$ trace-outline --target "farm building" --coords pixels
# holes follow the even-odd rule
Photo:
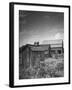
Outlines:
[[[39,42],[35,42],[34,45],[28,44],[24,46],[19,49],[19,58],[20,62],[19,60],[20,65],[21,65],[25,68],[32,66],[33,67],[37,65],[39,66],[40,62],[43,62],[45,59],[50,57],[57,58],[63,55],[64,53],[63,42],[59,44],[39,44]]]

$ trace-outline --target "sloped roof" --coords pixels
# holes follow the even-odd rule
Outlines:
[[[37,46],[32,45],[34,46],[31,46],[31,50],[34,51],[44,51],[49,49],[49,43],[48,45],[46,44],[47,45],[42,44]],[[58,47],[56,48],[62,47],[62,44],[51,44],[50,46],[51,48],[55,48]]]
[[[52,48],[58,47],[62,47],[62,44],[52,44],[51,47]]]
[[[33,51],[45,51],[49,49],[49,44],[42,44],[35,46],[37,45],[35,45],[28,44],[20,48],[20,51],[24,50],[28,47],[31,47],[29,48]],[[62,47],[62,44],[50,44],[50,47],[53,48],[57,48]]]
[[[41,45],[39,46],[35,46],[31,47],[31,50],[34,51],[43,51],[48,50],[49,46],[50,45],[43,46],[45,45]]]

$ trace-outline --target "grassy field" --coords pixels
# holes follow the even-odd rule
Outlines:
[[[26,69],[23,68],[21,64],[20,66],[19,70],[20,68],[19,73],[19,79],[28,79],[41,78],[49,78],[62,77],[64,76],[64,58],[62,57],[58,57],[60,58],[55,59],[57,58],[48,58],[43,61],[39,61],[41,62],[39,63],[33,67],[29,67]]]

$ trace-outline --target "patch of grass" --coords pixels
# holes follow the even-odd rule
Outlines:
[[[59,77],[63,77],[64,75],[64,63],[63,59],[58,59],[48,58],[46,61],[42,62],[39,63],[39,66],[36,65],[32,67],[27,67],[29,68],[25,69],[24,68],[20,66],[20,69],[19,72],[20,70],[19,75],[19,79],[27,79],[40,78],[48,78]]]

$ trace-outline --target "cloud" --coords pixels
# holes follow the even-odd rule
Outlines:
[[[49,37],[48,38],[50,39],[46,39],[42,41],[42,44],[50,44],[51,43],[52,44],[59,43],[63,42],[61,41],[64,40],[64,33],[56,33],[56,34]]]
[[[64,33],[57,33],[54,38],[57,39],[64,39]]]

